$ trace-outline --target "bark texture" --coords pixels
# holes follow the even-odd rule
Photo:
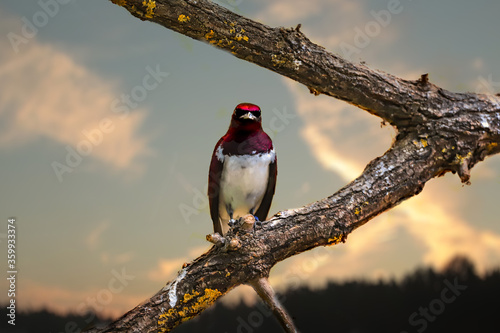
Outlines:
[[[296,28],[272,28],[241,16],[206,0],[191,1],[169,0],[148,1],[130,0],[110,0],[124,7],[133,15],[143,20],[148,20],[230,52],[237,57],[254,63],[304,84],[315,94],[325,94],[348,102],[377,116],[397,128],[398,134],[394,143],[386,153],[370,162],[359,177],[329,197],[301,208],[279,212],[254,232],[238,225],[228,233],[224,243],[216,237],[208,238],[217,245],[184,267],[175,280],[169,283],[155,295],[127,313],[104,329],[94,329],[90,332],[166,332],[203,311],[231,289],[242,284],[251,284],[271,307],[284,326],[288,325],[286,312],[272,300],[274,295],[265,283],[271,269],[276,263],[296,254],[321,246],[333,245],[346,241],[348,234],[382,212],[421,192],[426,182],[449,171],[457,172],[464,184],[469,182],[471,168],[486,157],[500,152],[500,96],[469,93],[452,93],[429,82],[427,74],[414,81],[405,80],[380,71],[373,70],[361,64],[353,64],[313,43]],[[292,324],[286,331],[295,332]]]

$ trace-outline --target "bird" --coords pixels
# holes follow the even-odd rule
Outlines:
[[[235,224],[236,220],[248,214],[252,214],[258,223],[266,220],[275,191],[277,175],[277,159],[271,138],[263,131],[262,124],[261,110],[259,106],[249,103],[241,103],[236,106],[232,114],[230,125],[225,135],[220,138],[214,148],[209,169],[208,193],[210,213],[215,233],[225,236],[231,226]]]

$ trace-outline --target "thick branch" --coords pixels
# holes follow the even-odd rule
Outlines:
[[[377,215],[393,207],[403,200],[419,193],[427,181],[451,166],[443,157],[441,146],[452,150],[448,142],[438,136],[421,138],[415,133],[400,138],[388,152],[370,163],[361,176],[332,196],[298,209],[279,212],[254,233],[237,227],[228,233],[225,244],[236,244],[231,247],[214,247],[180,271],[179,276],[154,296],[128,313],[104,330],[96,330],[92,332],[124,332],[137,330],[142,332],[169,331],[182,322],[196,315],[211,305],[216,299],[240,284],[250,284],[253,280],[268,276],[270,270],[276,263],[296,254],[303,252],[318,246],[333,245],[346,241],[348,234]]]
[[[496,96],[451,93],[428,82],[428,78],[412,81],[401,79],[386,73],[370,69],[364,65],[351,63],[313,43],[298,28],[273,28],[234,13],[225,8],[206,0],[193,1],[173,0],[144,1],[138,0],[110,0],[113,2],[122,5],[138,18],[151,21],[195,39],[207,42],[214,46],[230,52],[237,57],[271,70],[288,77],[305,85],[316,94],[322,93],[348,102],[379,116],[395,126],[409,126],[416,121],[422,122],[427,118],[441,117],[461,111],[481,110],[486,113],[499,111],[500,98]]]
[[[393,146],[382,156],[372,161],[358,178],[331,196],[302,208],[279,212],[254,233],[238,226],[227,234],[224,246],[215,246],[181,270],[178,277],[150,299],[129,312],[105,329],[92,332],[116,332],[135,331],[142,332],[169,331],[182,322],[198,314],[231,289],[242,284],[254,284],[269,275],[269,271],[277,262],[318,246],[334,245],[346,241],[347,235],[377,215],[393,207],[402,201],[419,193],[427,181],[448,171],[458,172],[463,182],[468,182],[471,168],[487,156],[500,152],[500,99],[495,96],[451,93],[424,80],[408,81],[343,60],[311,42],[300,32],[294,29],[272,28],[240,16],[205,0],[191,1],[169,0],[153,1],[113,0],[141,19],[147,19],[196,39],[204,40],[215,46],[230,51],[238,57],[250,61],[305,84],[314,92],[322,93],[347,101],[381,117],[398,128],[399,133]],[[259,293],[265,296],[265,289],[258,286]]]

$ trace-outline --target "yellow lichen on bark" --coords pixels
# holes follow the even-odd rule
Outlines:
[[[204,294],[200,297],[200,292],[194,291],[190,294],[191,293],[186,293],[183,297],[181,303],[185,304],[194,299],[195,301],[194,303],[182,307],[180,310],[170,309],[166,312],[160,314],[158,322],[159,332],[165,332],[168,330],[164,327],[160,327],[164,325],[174,317],[178,317],[174,320],[179,320],[179,319],[183,322],[193,317],[204,309],[208,307],[213,304],[218,297],[222,295],[220,291],[216,289],[205,289]]]
[[[463,164],[465,160],[471,157],[472,156],[472,152],[470,152],[465,156],[463,156],[459,154],[456,155],[455,160],[456,160],[458,164]]]
[[[332,238],[329,238],[328,241],[328,245],[334,245],[339,244],[342,240],[342,236],[336,236]]]
[[[186,15],[182,14],[180,16],[179,14],[178,21],[184,23],[190,21],[190,17]]]
[[[126,1],[124,0],[113,0],[112,2],[115,4],[123,7],[127,5]]]
[[[146,7],[146,12],[144,16],[147,18],[153,18],[154,10],[156,7],[156,2],[151,0],[144,0],[142,3],[143,6]]]
[[[209,30],[211,31],[206,34],[205,33],[205,37],[207,40],[213,38],[215,34],[213,30]]]
[[[487,148],[490,152],[498,146],[498,143],[494,142],[489,144],[488,144]]]

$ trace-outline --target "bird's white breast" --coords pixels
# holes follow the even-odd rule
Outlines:
[[[271,152],[252,155],[228,156],[224,156],[224,163],[221,177],[219,203],[219,215],[222,221],[223,229],[226,229],[227,221],[229,220],[229,216],[226,210],[228,204],[233,208],[234,212],[233,218],[237,218],[248,214],[251,209],[254,208],[254,214],[260,205],[267,188],[269,177],[269,165],[275,158],[275,153],[273,149]]]

